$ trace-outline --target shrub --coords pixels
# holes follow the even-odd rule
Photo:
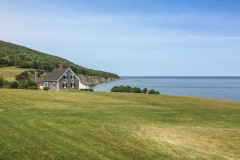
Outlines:
[[[8,81],[7,81],[3,80],[3,88],[10,88],[10,85],[13,83]]]
[[[142,91],[139,87],[135,87],[133,88],[129,86],[124,87],[126,86],[120,85],[122,86],[114,86],[111,90],[111,92],[126,92],[135,93],[139,93],[148,94],[146,93],[151,94],[160,94],[160,92],[154,90],[150,90],[149,93],[147,88],[144,88]]]
[[[39,88],[36,86],[28,86],[27,89],[30,90],[37,90]]]
[[[0,87],[1,89],[4,85],[4,79],[2,78],[0,78]]]
[[[34,81],[30,81],[26,82],[21,81],[19,84],[18,88],[21,89],[26,89],[31,86],[33,87],[37,87],[37,85]]]
[[[125,92],[129,92],[129,93],[133,92],[133,88],[130,86],[126,86],[124,89]]]
[[[91,88],[88,90],[91,92],[95,91]]]
[[[137,87],[134,87],[133,89],[133,93],[142,93],[141,89]]]
[[[114,86],[111,90],[111,92],[125,92],[125,88],[122,84],[121,86]]]
[[[49,87],[43,87],[43,90],[48,91],[49,89]]]
[[[156,94],[159,95],[161,93],[157,91],[156,90]]]
[[[125,87],[122,85],[118,87],[118,92],[125,92]]]
[[[28,87],[27,83],[23,82],[20,82],[18,88],[21,89],[26,89]]]
[[[151,90],[147,93],[150,94],[156,94],[155,90]]]
[[[30,81],[30,76],[28,72],[29,71],[24,71],[26,72],[23,72],[16,76],[16,80],[19,82],[25,82]]]
[[[9,88],[18,88],[18,82],[16,81],[14,81],[10,83]]]
[[[29,86],[36,86],[37,88],[37,84],[33,81],[28,81],[27,84]]]
[[[148,91],[147,88],[144,88],[142,91],[143,94],[147,94]]]

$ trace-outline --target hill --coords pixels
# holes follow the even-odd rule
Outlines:
[[[0,66],[18,66],[21,68],[30,68],[48,71],[50,71],[58,67],[59,64],[64,64],[65,67],[70,67],[75,73],[85,75],[91,76],[95,76],[107,78],[118,78],[120,77],[116,74],[111,73],[102,71],[95,70],[86,68],[73,63],[65,59],[55,56],[37,51],[29,48],[14,44],[2,41],[0,41]]]
[[[4,80],[10,81],[14,81],[16,80],[16,76],[21,73],[25,71],[28,71],[28,69],[19,68],[13,67],[0,67],[0,78],[4,78]]]
[[[1,128],[0,137],[0,159],[125,159],[224,159],[240,159],[240,121],[239,117],[240,113],[240,102],[235,102],[185,97],[163,96],[120,93],[70,92],[32,91],[21,90],[0,89],[0,124]]]

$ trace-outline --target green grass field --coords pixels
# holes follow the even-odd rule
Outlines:
[[[185,97],[164,96],[121,93],[70,92],[36,91],[20,90],[0,89],[0,159],[91,159],[158,159],[240,159],[240,102],[235,102]]]
[[[0,78],[4,78],[4,80],[11,81],[15,81],[16,75],[17,75],[25,71],[30,70],[28,69],[19,68],[13,67],[0,67]]]

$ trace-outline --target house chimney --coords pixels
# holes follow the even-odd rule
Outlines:
[[[59,70],[63,69],[63,64],[59,64]]]

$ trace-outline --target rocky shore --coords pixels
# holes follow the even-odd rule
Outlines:
[[[78,76],[83,84],[86,85],[90,86],[92,85],[96,85],[98,84],[111,82],[116,80],[120,80],[122,78],[109,78],[111,77],[107,78],[95,76],[91,76],[80,74],[78,74]]]

